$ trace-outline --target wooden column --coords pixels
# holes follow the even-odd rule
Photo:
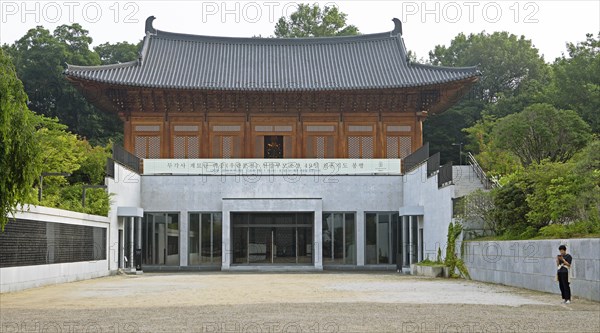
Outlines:
[[[348,156],[346,147],[347,141],[345,137],[345,129],[343,119],[343,114],[339,114],[338,127],[338,137],[337,154],[336,158],[347,158]]]
[[[296,127],[296,149],[295,153],[293,157],[296,158],[304,158],[303,142],[304,132],[303,124],[302,119],[300,113],[297,118]]]
[[[384,143],[385,137],[383,129],[383,126],[381,114],[379,114],[378,117],[376,134],[377,146],[376,154],[374,154],[375,159],[376,158],[385,158],[385,145]]]
[[[251,141],[252,141],[250,116],[247,113],[246,118],[244,125],[245,127],[244,131],[243,142],[244,148],[243,157],[248,158],[252,158],[253,156]]]
[[[204,115],[202,125],[201,141],[200,146],[200,154],[201,158],[209,158],[210,156],[210,148],[209,135],[210,131],[209,127],[208,118],[205,113]]]
[[[162,137],[161,154],[161,158],[170,158],[172,157],[171,146],[171,140],[172,142],[171,136],[170,123],[167,117],[165,117],[162,127]]]
[[[124,148],[128,151],[132,153],[134,152],[133,142],[132,135],[133,131],[132,128],[132,124],[131,120],[129,116],[126,116],[124,120],[124,135],[123,142]]]

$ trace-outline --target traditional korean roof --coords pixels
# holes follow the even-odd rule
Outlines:
[[[342,37],[288,38],[238,38],[195,35],[167,32],[155,29],[152,25],[154,17],[150,16],[146,22],[146,35],[138,60],[120,64],[97,66],[81,66],[69,65],[64,74],[71,78],[124,86],[175,89],[208,90],[287,91],[354,90],[416,87],[440,84],[467,79],[479,75],[476,67],[453,68],[409,63],[402,35],[401,21],[394,19],[395,27],[393,31],[381,33]]]

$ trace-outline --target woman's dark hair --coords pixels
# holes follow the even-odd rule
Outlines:
[[[561,250],[565,250],[566,252],[566,246],[564,245],[560,245],[558,249]]]

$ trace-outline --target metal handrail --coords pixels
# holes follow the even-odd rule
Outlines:
[[[118,145],[113,145],[113,154],[112,159],[117,162],[135,172],[139,174],[141,169],[141,159],[129,152],[124,148]]]
[[[471,153],[472,152],[468,152],[467,156],[469,165],[472,167],[475,173],[478,178],[482,183],[483,184],[485,189],[491,189],[497,187],[499,187],[499,183],[495,179],[491,179],[487,176],[485,172],[481,167],[475,158]]]

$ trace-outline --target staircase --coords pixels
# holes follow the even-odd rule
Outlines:
[[[485,184],[480,179],[477,175],[475,169],[470,165],[460,165],[452,167],[453,178],[453,182],[455,186],[455,197],[458,198],[466,195],[478,189],[482,189],[483,190],[487,189]]]
[[[488,177],[487,176],[473,155],[469,152],[467,155],[467,159],[468,165],[453,166],[453,181],[455,185],[455,197],[461,197],[470,193],[478,189],[489,190],[500,185],[497,181]]]

